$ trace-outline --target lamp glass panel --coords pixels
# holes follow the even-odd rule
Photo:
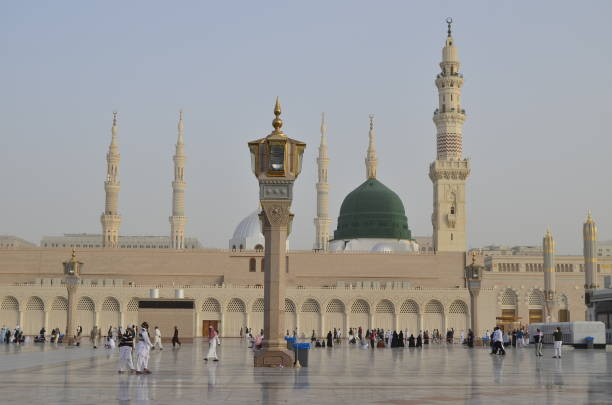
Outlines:
[[[279,171],[284,170],[284,160],[285,156],[284,145],[270,145],[270,169],[275,171]]]

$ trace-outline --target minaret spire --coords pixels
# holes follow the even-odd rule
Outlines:
[[[430,166],[429,175],[434,187],[434,195],[432,221],[434,251],[450,251],[461,252],[467,250],[465,194],[465,182],[470,173],[470,165],[468,160],[463,158],[462,151],[462,129],[465,118],[465,112],[461,104],[461,90],[463,86],[463,75],[459,73],[460,63],[451,30],[452,20],[449,16],[446,21],[448,27],[447,36],[442,52],[442,60],[439,65],[441,70],[437,75],[435,83],[438,90],[439,100],[438,108],[434,112],[433,120],[437,130],[437,146],[436,159]]]
[[[369,143],[367,153],[365,160],[366,170],[366,178],[369,179],[376,178],[377,174],[377,160],[375,142],[374,117],[373,113],[369,115],[370,122],[369,139]]]
[[[178,128],[178,135],[175,152],[173,159],[174,163],[174,180],[172,183],[173,195],[172,214],[169,218],[171,229],[171,244],[173,249],[185,249],[185,239],[184,230],[186,222],[185,211],[184,193],[186,184],[184,180],[184,170],[186,157],[184,151],[184,134],[183,113],[181,109],[179,113]]]
[[[320,130],[321,136],[319,150],[319,155],[317,159],[318,173],[318,181],[316,185],[317,195],[317,216],[314,220],[316,236],[315,237],[314,250],[320,250],[327,251],[329,245],[331,220],[329,217],[329,208],[328,195],[329,191],[328,176],[328,169],[329,161],[327,141],[327,128],[325,120],[325,113],[322,114]]]
[[[598,286],[598,278],[597,269],[598,265],[597,250],[597,232],[598,232],[596,224],[592,218],[590,209],[587,214],[587,218],[583,226],[583,245],[585,285],[585,302],[587,306],[586,321],[594,321],[595,319],[594,309],[591,300],[593,292]]]
[[[543,240],[543,261],[544,283],[544,291],[546,314],[546,322],[555,322],[557,318],[558,309],[556,291],[556,277],[555,254],[555,242],[548,228]]]
[[[117,112],[113,112],[113,118],[111,130],[112,136],[107,155],[107,171],[106,180],[104,184],[105,190],[105,209],[101,216],[102,232],[102,246],[106,248],[114,248],[118,246],[119,229],[121,221],[121,217],[118,212],[118,200],[120,188],[119,175],[119,168],[120,156],[118,147],[117,136],[118,131],[117,122]]]

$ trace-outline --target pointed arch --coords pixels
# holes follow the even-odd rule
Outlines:
[[[246,304],[241,298],[232,298],[227,304],[225,308],[226,312],[224,315],[224,319],[225,323],[224,332],[226,336],[237,337],[240,335],[240,329],[243,328],[250,327],[254,329],[254,335],[260,332],[253,328],[253,324],[247,324]]]
[[[411,299],[407,299],[401,304],[398,317],[398,329],[406,331],[407,336],[418,333],[419,305],[415,300]]]

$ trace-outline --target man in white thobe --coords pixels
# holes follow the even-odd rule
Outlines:
[[[160,329],[156,326],[155,325],[154,336],[154,344],[152,348],[153,351],[156,348],[160,349],[158,350],[163,350],[162,339],[161,333]]]
[[[218,343],[218,334],[211,324],[209,327],[209,338],[208,336],[209,349],[207,354],[204,360],[207,361],[211,358],[215,361],[219,361],[217,355],[216,350]]]
[[[150,350],[152,346],[148,333],[148,323],[143,321],[142,327],[139,333],[139,339],[136,348],[136,353],[137,357],[136,366],[137,373],[142,374],[151,374],[150,370],[148,369],[148,365]]]

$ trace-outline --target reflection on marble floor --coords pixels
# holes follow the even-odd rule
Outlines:
[[[310,354],[310,367],[298,369],[253,369],[252,353],[244,341],[226,339],[219,348],[220,362],[207,364],[202,359],[208,344],[202,340],[177,350],[152,351],[150,363],[151,376],[121,375],[116,374],[118,352],[105,349],[56,347],[52,345],[0,345],[0,403],[15,404],[181,404],[185,403],[238,404],[364,404],[406,405],[411,404],[497,404],[501,403],[584,404],[612,403],[612,352],[580,350],[566,351],[562,360],[552,359],[552,349],[547,347],[544,358],[536,358],[531,348],[509,350],[506,357],[491,356],[485,348],[468,349],[457,345],[427,347],[423,349],[362,349],[344,344],[330,349],[311,349]]]

